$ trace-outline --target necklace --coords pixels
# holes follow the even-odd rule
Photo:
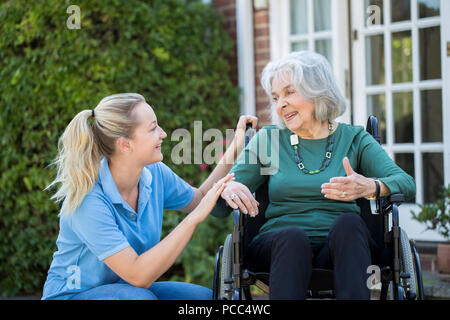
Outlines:
[[[333,149],[334,139],[334,134],[332,124],[329,120],[328,130],[329,128],[329,134],[327,138],[326,154],[321,166],[318,170],[311,171],[305,168],[302,157],[300,155],[299,150],[299,146],[298,135],[294,134],[290,136],[291,144],[294,149],[294,156],[298,167],[303,173],[308,174],[317,174],[324,170],[330,163]]]

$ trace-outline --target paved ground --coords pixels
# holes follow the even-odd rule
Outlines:
[[[424,289],[425,297],[427,300],[440,299],[450,300],[450,275],[444,275],[435,273],[427,272],[423,272],[424,285]],[[38,300],[41,298],[37,296],[19,296],[15,297],[0,297],[0,300]],[[254,297],[256,301],[257,300],[267,300],[269,296],[265,295]]]
[[[450,275],[445,275],[427,272],[423,272],[424,286],[424,294],[427,299],[443,299],[450,300]]]
[[[426,300],[450,300],[450,275],[444,275],[435,273],[427,272],[423,272],[424,286],[424,295]],[[372,291],[371,300],[379,300],[379,292],[375,291]],[[267,300],[268,296],[266,295],[254,296],[254,300]]]

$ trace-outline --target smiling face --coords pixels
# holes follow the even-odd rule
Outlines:
[[[283,120],[286,127],[294,133],[298,133],[308,129],[316,122],[315,115],[315,106],[313,101],[308,100],[301,96],[289,82],[279,77],[274,77],[272,84],[272,96],[278,116]]]
[[[162,161],[163,157],[161,150],[161,146],[163,139],[167,137],[167,135],[157,123],[157,118],[152,108],[144,101],[136,105],[132,113],[132,117],[136,119],[139,124],[134,130],[133,136],[130,140],[130,149],[133,156],[136,160],[144,165],[146,165],[157,162]]]

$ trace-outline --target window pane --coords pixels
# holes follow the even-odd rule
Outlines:
[[[439,193],[441,190],[444,183],[443,176],[443,153],[423,153],[423,185],[424,203],[428,203],[435,202]]]
[[[413,97],[412,92],[402,92],[398,93],[394,93],[393,96],[394,120],[394,124],[395,126],[394,130],[395,136],[394,143],[410,143],[414,142],[413,119]]]
[[[331,39],[322,39],[320,40],[316,40],[315,43],[315,50],[316,52],[321,54],[326,57],[328,61],[332,64],[332,46]]]
[[[415,179],[415,171],[414,158],[414,154],[412,153],[398,153],[394,154],[396,164],[401,168],[408,174]],[[414,199],[410,202],[415,202],[415,196]]]
[[[383,15],[383,0],[365,0],[365,4],[364,8],[365,12],[363,13],[366,18],[366,26],[372,26],[378,24],[384,24]]]
[[[422,142],[443,142],[442,113],[442,94],[441,90],[428,90],[421,92],[421,108],[422,138]]]
[[[367,36],[365,40],[366,64],[366,81],[367,85],[376,85],[385,83],[385,73],[384,46],[383,35],[375,35],[373,36]]]
[[[392,22],[396,22],[410,20],[411,18],[411,4],[410,0],[391,0],[391,20]]]
[[[392,66],[393,82],[396,83],[404,82],[408,82],[412,81],[412,50],[411,31],[406,31],[402,32],[392,33]]]
[[[420,60],[421,80],[437,79],[441,79],[441,69],[440,34],[440,27],[432,27],[432,28],[419,29]]]
[[[423,18],[435,16],[439,16],[440,14],[440,0],[418,0],[419,12],[419,18]]]
[[[415,171],[414,158],[414,154],[412,153],[395,153],[395,160],[396,164],[402,168],[405,172],[415,179]]]
[[[386,143],[386,113],[385,94],[379,94],[367,96],[367,107],[368,105],[367,113],[369,116],[372,115],[376,116],[378,120],[378,125],[379,135],[381,139],[381,143]]]
[[[331,30],[331,5],[330,0],[315,0],[313,1],[314,13],[314,29],[316,32],[319,31]]]
[[[291,22],[290,20],[291,30],[291,34],[308,34],[308,9],[307,0],[290,0],[290,10],[291,16],[290,14]]]
[[[300,42],[295,42],[291,44],[291,51],[297,51],[308,50],[308,42],[306,41],[298,41]]]

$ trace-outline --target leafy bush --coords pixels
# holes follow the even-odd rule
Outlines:
[[[414,219],[422,223],[426,224],[426,230],[435,230],[445,238],[450,240],[450,185],[447,187],[443,186],[441,191],[439,193],[438,198],[435,203],[424,204],[419,206],[421,210],[417,213],[411,211]]]
[[[0,3],[0,276],[0,295],[40,294],[56,245],[59,206],[49,200],[51,193],[41,191],[55,176],[55,170],[47,167],[56,155],[58,139],[69,122],[80,110],[93,108],[104,96],[121,92],[137,92],[143,94],[155,110],[159,122],[168,134],[163,150],[165,161],[180,176],[198,186],[210,169],[201,174],[198,165],[174,165],[170,160],[171,149],[177,142],[170,142],[170,133],[177,128],[185,128],[193,132],[193,120],[203,120],[203,128],[217,128],[224,132],[226,128],[233,128],[238,118],[238,93],[227,76],[229,69],[227,61],[233,44],[222,28],[223,19],[209,6],[200,1],[176,0],[121,1],[117,0],[76,1],[81,11],[81,29],[70,30],[66,24],[70,14],[66,12],[69,2],[45,0],[34,1],[11,0]],[[190,245],[165,278],[191,281],[211,287],[213,254],[229,226],[214,218],[209,218],[199,229]],[[168,212],[165,219],[163,235],[167,234],[183,217],[180,213]]]

